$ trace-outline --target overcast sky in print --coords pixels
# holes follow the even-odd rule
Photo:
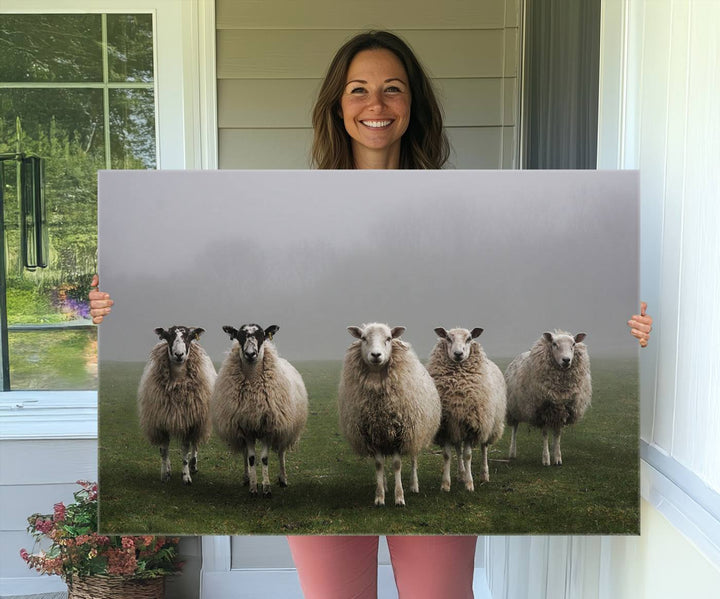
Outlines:
[[[424,360],[435,341],[434,327],[483,327],[479,341],[491,357],[510,357],[529,348],[543,331],[559,328],[588,334],[586,342],[592,355],[636,355],[637,346],[625,323],[638,309],[638,172],[631,171],[446,171],[102,171],[99,186],[99,271],[102,289],[111,293],[116,306],[100,328],[100,360],[144,361],[157,339],[152,329],[179,324],[206,328],[200,342],[215,361],[220,362],[231,343],[221,326],[248,323],[281,327],[275,338],[279,353],[290,360],[341,359],[352,340],[345,327],[375,321],[408,327],[404,337]]]

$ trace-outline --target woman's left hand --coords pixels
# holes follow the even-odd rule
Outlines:
[[[653,321],[652,317],[646,314],[647,305],[646,302],[641,302],[641,310],[639,315],[633,315],[628,322],[628,325],[631,329],[631,334],[637,338],[641,347],[646,347],[648,343],[650,333],[652,329],[652,325]]]

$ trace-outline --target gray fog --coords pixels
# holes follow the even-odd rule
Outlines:
[[[99,360],[144,361],[157,339],[152,330],[177,324],[206,328],[200,341],[214,360],[220,362],[231,343],[221,326],[254,323],[281,327],[275,338],[279,353],[290,360],[341,359],[352,340],[345,327],[375,321],[408,327],[404,337],[424,360],[435,342],[434,327],[483,327],[480,342],[491,357],[510,357],[527,349],[543,331],[557,328],[586,333],[590,355],[636,356],[637,346],[625,323],[638,309],[638,249],[639,207],[638,172],[630,171],[104,171],[99,174],[99,270],[101,287],[116,300],[112,313],[99,328]]]

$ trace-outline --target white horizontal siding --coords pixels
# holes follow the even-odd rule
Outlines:
[[[217,74],[219,79],[243,78],[316,78],[323,77],[336,50],[353,35],[362,31],[325,30],[219,30],[217,42],[218,57]],[[515,76],[517,62],[513,34],[505,44],[505,29],[492,30],[429,30],[395,31],[409,43],[432,77],[460,78]]]
[[[221,29],[275,28],[280,29],[349,29],[381,27],[394,30],[403,29],[471,29],[500,28],[507,26],[519,26],[519,1],[487,0],[480,2],[465,0],[446,0],[442,2],[431,3],[414,0],[368,0],[362,1],[314,0],[312,4],[300,2],[284,2],[281,10],[276,3],[253,0],[222,1],[217,4],[217,26]],[[377,21],[372,19],[381,19],[382,25]]]
[[[308,169],[311,138],[311,112],[320,84],[335,50],[356,33],[372,28],[394,30],[410,43],[437,86],[451,143],[456,142],[450,164],[457,168],[513,168],[517,166],[519,95],[521,0],[494,0],[481,3],[461,0],[439,3],[400,0],[390,3],[373,0],[366,2],[321,0],[308,5],[284,0],[279,3],[259,3],[252,0],[218,0],[216,12],[219,167],[247,169]],[[372,22],[373,15],[381,15],[382,22]],[[477,128],[489,128],[481,133]]]

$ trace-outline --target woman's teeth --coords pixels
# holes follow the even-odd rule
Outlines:
[[[389,125],[392,121],[388,120],[385,120],[381,121],[361,121],[363,124],[369,127],[374,128],[379,128],[384,127]]]

